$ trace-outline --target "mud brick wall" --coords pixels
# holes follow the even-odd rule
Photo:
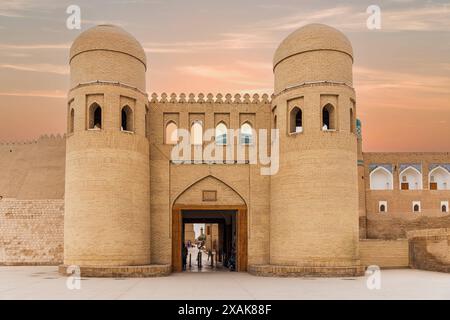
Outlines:
[[[445,272],[450,273],[450,228],[442,228],[438,229],[431,229],[408,232],[410,257],[409,262],[411,268],[433,271]]]
[[[0,265],[56,265],[62,263],[63,257],[63,231],[64,201],[61,199],[37,200],[28,200],[2,199],[0,202]]]
[[[365,266],[376,265],[382,268],[395,268],[408,267],[409,263],[408,248],[408,239],[392,240],[378,240],[366,239],[364,240],[360,240],[360,254],[361,264]]]
[[[426,216],[421,213],[410,213],[406,214],[404,213],[388,213],[384,214],[374,213],[369,213],[367,216],[367,237],[371,239],[401,239],[406,238],[407,232],[416,230],[440,228],[446,228],[450,227],[450,215],[439,213],[440,217],[436,215],[432,216]]]

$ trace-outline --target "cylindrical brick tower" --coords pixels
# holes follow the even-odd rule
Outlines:
[[[65,183],[64,251],[64,265],[71,265],[100,267],[150,265],[150,200],[149,143],[146,136],[146,118],[148,99],[145,90],[146,57],[143,49],[137,40],[119,27],[108,25],[101,25],[83,32],[74,42],[70,50],[71,89],[68,95],[68,125]]]
[[[360,119],[356,119],[357,146],[358,166],[358,188],[359,194],[358,199],[359,197],[359,231],[360,239],[367,239],[367,227],[366,204],[366,198],[365,194],[366,188],[365,183],[366,183],[364,178],[365,172],[364,160],[362,148],[362,125]]]
[[[272,109],[277,121],[273,124],[279,129],[280,145],[280,165],[278,173],[271,177],[270,250],[271,273],[284,273],[292,275],[356,275],[362,272],[359,262],[357,151],[355,91],[352,86],[352,74],[353,54],[350,42],[340,31],[325,25],[312,24],[303,27],[292,33],[281,43],[274,56],[275,89]]]

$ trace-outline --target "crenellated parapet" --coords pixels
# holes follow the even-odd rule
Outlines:
[[[23,145],[27,145],[36,144],[37,142],[37,140],[26,140],[24,141],[0,141],[0,146],[10,146]]]
[[[178,96],[175,92],[169,95],[166,93],[162,93],[160,96],[156,93],[152,93],[150,100],[151,103],[214,103],[218,104],[222,103],[227,104],[261,104],[259,103],[267,104],[271,104],[272,97],[267,94],[260,95],[255,93],[256,94],[251,95],[248,93],[242,94],[242,95],[238,93],[233,95],[229,93],[224,95],[220,93],[216,94],[215,96],[211,93],[206,94],[200,93],[196,94],[192,93],[186,94],[181,92]]]
[[[47,135],[49,134],[44,134],[39,137],[38,141],[45,140],[63,140],[67,137],[66,136],[65,134],[53,134]]]
[[[12,146],[25,145],[38,144],[41,142],[56,142],[61,141],[61,142],[65,140],[66,136],[65,134],[45,134],[38,137],[40,138],[37,139],[28,140],[16,141],[0,141],[0,146]]]

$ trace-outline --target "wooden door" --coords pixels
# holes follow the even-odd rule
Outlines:
[[[431,182],[430,185],[430,190],[437,190],[437,183],[435,182]]]
[[[172,213],[172,267],[174,272],[182,272],[182,253],[181,249],[182,245],[182,234],[183,236],[182,228],[182,215],[180,209],[174,209]]]
[[[248,251],[247,244],[247,209],[239,209],[237,213],[237,241],[238,245],[237,250],[237,271],[247,271],[247,249]]]
[[[405,182],[401,183],[401,190],[409,190],[409,184],[408,182],[404,183]]]

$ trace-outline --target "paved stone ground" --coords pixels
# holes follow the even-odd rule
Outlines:
[[[189,268],[189,256],[188,256],[186,272],[229,272],[229,269],[223,267],[221,263],[219,262],[213,267],[211,266],[211,262],[208,258],[206,251],[202,251],[202,268],[199,269],[197,263],[197,256],[199,249],[197,247],[193,247],[189,248],[188,254],[191,254],[191,265]]]
[[[81,290],[68,290],[66,286],[66,278],[59,275],[56,267],[0,267],[0,299],[450,299],[450,274],[405,269],[399,270],[382,270],[381,275],[381,290],[368,290],[366,284],[367,278],[267,278],[257,277],[244,273],[223,272],[211,273],[178,273],[164,278],[135,278],[121,279],[89,278],[81,280]]]

